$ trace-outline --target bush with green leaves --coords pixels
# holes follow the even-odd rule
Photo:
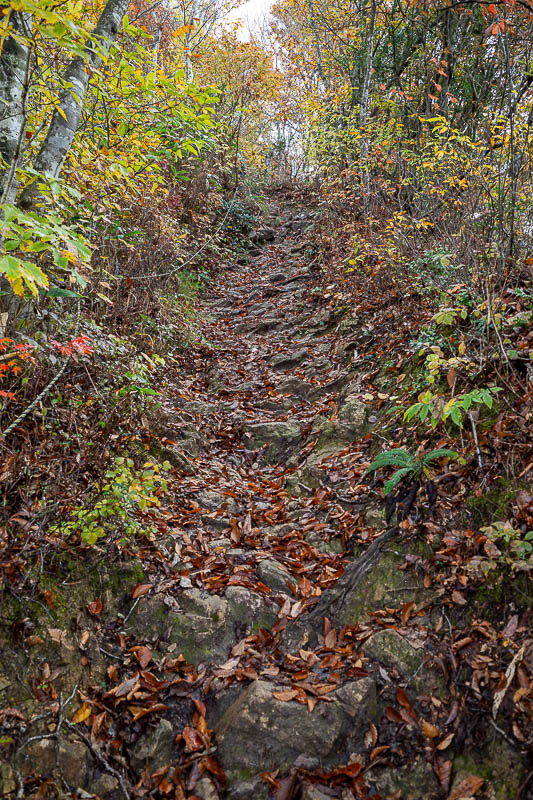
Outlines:
[[[467,393],[460,393],[446,402],[440,397],[428,390],[421,395],[418,402],[410,406],[404,413],[404,421],[408,422],[418,417],[422,423],[429,419],[434,429],[440,421],[445,422],[449,419],[461,429],[463,426],[464,418],[474,406],[485,406],[489,409],[493,409],[494,395],[502,391],[501,387],[483,387]]]
[[[431,464],[442,458],[454,459],[458,457],[458,452],[443,448],[434,450],[424,455],[413,455],[404,449],[399,448],[380,453],[366,470],[366,474],[388,467],[399,467],[390,479],[384,483],[384,496],[387,496],[402,480],[418,481],[424,477],[429,478],[431,473]]]
[[[78,506],[71,510],[69,521],[57,527],[55,531],[64,536],[78,535],[86,544],[93,545],[101,538],[116,530],[118,522],[125,536],[131,536],[146,530],[136,516],[138,512],[160,505],[160,496],[168,491],[167,481],[160,472],[169,470],[172,466],[166,461],[160,466],[148,461],[141,469],[137,469],[130,458],[116,457],[112,466],[105,474],[105,483],[97,488],[96,498],[90,506]]]

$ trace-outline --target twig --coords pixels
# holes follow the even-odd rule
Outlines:
[[[471,412],[467,412],[470,420],[474,440],[477,456],[479,469],[483,469],[483,465],[482,456],[479,445],[476,425]]]
[[[65,721],[65,725],[71,730],[83,741],[94,756],[105,768],[111,775],[117,779],[125,799],[126,800],[131,800],[131,798],[122,775],[112,766],[99,749],[78,727],[72,723]]]

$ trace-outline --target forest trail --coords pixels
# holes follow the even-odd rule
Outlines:
[[[460,800],[486,788],[496,800],[517,799],[522,780],[522,759],[486,717],[479,719],[477,693],[466,702],[460,671],[466,662],[481,673],[498,648],[498,635],[487,620],[478,621],[458,590],[455,572],[435,565],[436,517],[415,507],[388,524],[378,484],[366,472],[382,424],[380,378],[371,346],[381,334],[337,302],[329,302],[305,235],[315,211],[272,201],[272,225],[255,232],[248,255],[229,265],[199,299],[196,340],[188,345],[177,368],[166,366],[158,402],[140,416],[134,454],[173,468],[160,506],[145,510],[142,521],[153,526],[149,541],[123,541],[111,560],[97,548],[85,565],[64,562],[69,598],[64,619],[55,608],[55,627],[41,614],[25,674],[41,704],[52,685],[56,694],[48,713],[60,720],[51,735],[37,717],[15,759],[24,774],[55,775],[71,797],[133,800],[142,797],[212,800],[308,800],[371,798],[378,800]],[[4,792],[16,789],[16,774],[2,773]],[[63,720],[66,696],[76,709],[71,722]],[[515,616],[505,629],[511,637],[518,624]]]
[[[163,535],[155,540],[157,555],[125,620],[130,656],[112,675],[117,685],[104,696],[117,698],[139,680],[148,706],[161,698],[166,706],[148,726],[135,722],[125,737],[123,753],[131,771],[163,781],[182,780],[191,798],[247,800],[271,797],[322,800],[326,797],[440,797],[439,784],[432,765],[426,762],[418,731],[421,719],[413,706],[420,694],[427,719],[448,706],[439,699],[445,688],[442,672],[428,654],[428,612],[441,593],[427,593],[416,567],[428,550],[406,532],[408,542],[376,553],[372,563],[364,564],[368,545],[397,538],[398,528],[387,531],[375,493],[359,486],[368,458],[369,427],[375,419],[367,410],[361,363],[356,347],[357,321],[315,301],[313,263],[300,234],[310,222],[309,211],[284,210],[275,228],[263,228],[254,238],[263,245],[248,263],[229,269],[202,300],[202,342],[188,352],[188,363],[176,384],[169,375],[163,406],[149,423],[157,434],[159,458],[169,459],[182,475],[152,520]],[[133,674],[144,654],[159,667],[158,680],[180,675],[162,688],[143,672]],[[411,611],[422,614],[407,623]],[[183,764],[173,773],[168,764]],[[397,738],[398,721],[405,729]]]

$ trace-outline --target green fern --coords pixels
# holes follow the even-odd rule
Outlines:
[[[397,448],[379,454],[367,469],[365,474],[390,466],[400,467],[384,485],[384,496],[388,495],[402,480],[408,477],[412,480],[418,480],[425,476],[429,478],[430,474],[430,463],[444,457],[454,459],[458,457],[458,452],[444,448],[436,449],[423,456],[413,455],[404,449]]]

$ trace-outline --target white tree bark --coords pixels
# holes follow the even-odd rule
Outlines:
[[[376,16],[376,6],[377,0],[371,0],[370,17],[369,28],[367,40],[366,60],[363,84],[361,95],[359,121],[360,127],[364,128],[367,122],[368,117],[370,88],[373,65],[373,51]],[[364,216],[367,217],[370,192],[370,176],[368,160],[369,138],[366,131],[363,131],[363,136],[361,145],[362,167],[362,180],[365,192],[364,203]]]
[[[107,54],[119,31],[123,18],[127,11],[130,0],[108,0],[86,48],[86,58],[75,57],[66,68],[63,77],[65,87],[59,99],[59,106],[61,112],[56,109],[53,114],[47,134],[34,163],[34,169],[46,177],[54,178],[58,176],[72,144],[80,120],[85,95],[92,71],[98,67]],[[30,207],[36,203],[40,196],[38,185],[39,180],[35,180],[24,189],[20,201],[22,207]]]
[[[20,156],[25,129],[26,117],[25,111],[31,54],[30,47],[10,36],[6,39],[0,58],[0,203],[10,203],[14,201],[16,193],[16,169]],[[31,15],[11,11],[9,21],[11,29],[17,34],[26,38],[31,34]]]

